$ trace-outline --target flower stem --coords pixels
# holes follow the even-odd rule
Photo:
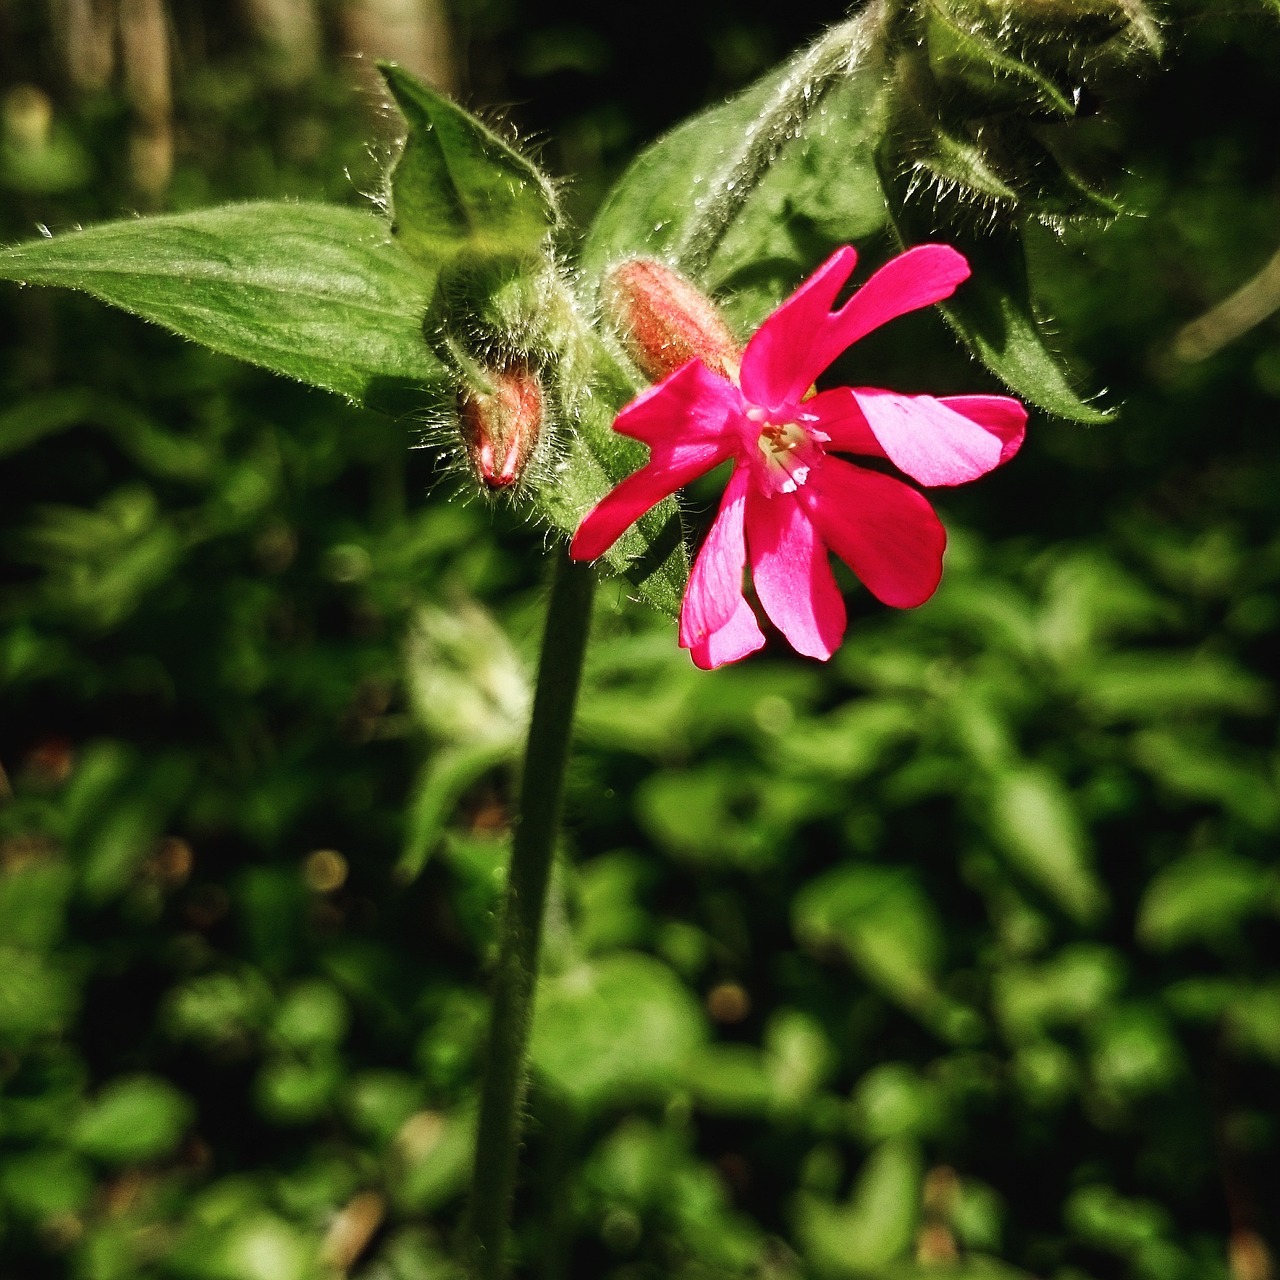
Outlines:
[[[869,51],[887,10],[884,0],[865,0],[859,13],[836,26],[793,58],[738,146],[728,155],[708,185],[713,194],[703,209],[686,226],[674,253],[679,266],[696,278],[705,272],[727,231],[784,146],[816,110],[828,91],[860,64]]]
[[[505,1248],[522,1124],[527,1071],[526,1057],[532,1014],[546,897],[560,812],[573,717],[589,628],[595,577],[589,565],[574,563],[564,555],[558,562],[546,620],[500,930],[486,1065],[482,1084],[476,1153],[466,1233],[472,1274],[478,1280],[501,1280],[506,1270]]]

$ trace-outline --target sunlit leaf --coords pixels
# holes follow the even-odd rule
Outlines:
[[[457,254],[520,256],[541,249],[557,219],[554,195],[539,169],[469,113],[395,64],[383,63],[379,68],[408,126],[408,137],[391,173],[392,234],[404,251],[433,271]]]
[[[427,404],[442,372],[423,340],[422,323],[434,281],[392,242],[385,223],[373,213],[321,204],[259,203],[110,223],[0,250],[0,279],[78,289],[217,350],[366,404],[399,412]]]
[[[680,1083],[705,1034],[701,1012],[692,996],[672,971],[653,958],[637,953],[617,953],[574,967],[544,982],[539,994],[530,1047],[532,1067],[544,1081],[581,1108],[593,1109],[612,1101],[632,1097],[664,1097]]]
[[[994,780],[989,812],[990,830],[1007,858],[1024,875],[1052,897],[1068,914],[1081,921],[1095,920],[1106,908],[1106,895],[1092,868],[1089,840],[1072,797],[1057,776],[1046,770],[1031,767],[998,774]]]
[[[951,1002],[938,990],[937,975],[943,957],[944,937],[937,911],[911,872],[892,868],[855,865],[840,867],[805,885],[793,901],[793,925],[800,941],[810,948],[836,947],[845,952],[870,983],[946,1037],[964,1039],[973,1030],[973,1012]]]
[[[817,1275],[839,1280],[880,1273],[880,1269],[904,1255],[912,1243],[918,1219],[923,1162],[914,1142],[893,1139],[877,1146],[860,1171],[848,1203],[831,1204],[805,1194],[798,1204],[797,1227],[803,1253]]]
[[[169,1082],[158,1077],[136,1076],[117,1080],[106,1086],[76,1123],[70,1136],[75,1147],[82,1152],[111,1163],[130,1163],[154,1159],[168,1154],[175,1148],[191,1120],[193,1111],[190,1101]]]
[[[1242,857],[1225,851],[1207,851],[1190,854],[1165,867],[1148,885],[1138,910],[1137,936],[1148,946],[1164,951],[1195,942],[1227,944],[1238,937],[1242,922],[1266,904],[1270,883],[1262,867]]]
[[[762,120],[775,117],[796,94],[805,76],[804,54],[761,80],[728,103],[704,112],[678,127],[641,154],[611,191],[590,230],[583,254],[584,267],[594,273],[624,254],[649,254],[672,259],[708,285],[731,291],[733,315],[743,326],[756,323],[836,243],[865,238],[881,228],[885,217],[873,156],[885,124],[883,67],[879,48],[864,41],[853,23],[843,29],[855,67],[812,91],[813,106],[800,127],[779,128],[777,138],[763,137]],[[732,211],[714,235],[706,230],[716,220],[715,201],[728,185]],[[760,148],[765,161],[754,166],[743,162],[753,146]]]

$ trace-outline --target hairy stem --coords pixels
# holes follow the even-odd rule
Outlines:
[[[559,560],[547,615],[526,753],[510,868],[502,914],[485,1073],[482,1084],[476,1155],[466,1230],[475,1280],[499,1280],[505,1273],[505,1249],[526,1089],[526,1061],[547,891],[560,811],[573,717],[590,622],[594,577],[590,566],[563,558]]]
[[[676,249],[676,262],[695,279],[705,271],[727,231],[784,146],[815,111],[831,88],[860,64],[872,46],[886,15],[886,0],[863,0],[859,13],[835,27],[793,59],[778,82],[770,98],[746,132],[740,144],[724,158],[723,164],[707,185],[712,194],[700,212],[687,223]]]

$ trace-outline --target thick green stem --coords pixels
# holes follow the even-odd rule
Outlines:
[[[814,113],[829,90],[864,60],[872,46],[887,13],[885,0],[863,0],[860,13],[828,31],[822,38],[793,58],[765,105],[746,132],[739,146],[727,158],[707,186],[714,193],[696,218],[688,223],[674,253],[680,266],[696,278],[705,272],[727,231],[786,143],[800,136],[803,123]]]
[[[560,812],[573,717],[590,622],[595,577],[590,566],[560,559],[547,614],[526,753],[510,868],[501,922],[486,1067],[482,1085],[476,1154],[467,1229],[471,1269],[477,1280],[499,1280],[505,1273],[505,1246],[522,1124],[527,1068],[526,1060],[547,891]]]

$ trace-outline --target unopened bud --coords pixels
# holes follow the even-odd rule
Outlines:
[[[696,357],[715,373],[735,376],[743,353],[714,303],[671,267],[655,259],[632,259],[617,266],[605,278],[602,304],[633,361],[645,376],[655,383]]]
[[[464,388],[459,397],[460,432],[477,481],[492,490],[509,488],[519,481],[541,438],[544,410],[542,386],[536,372],[522,365],[498,370],[485,370],[489,389]]]

